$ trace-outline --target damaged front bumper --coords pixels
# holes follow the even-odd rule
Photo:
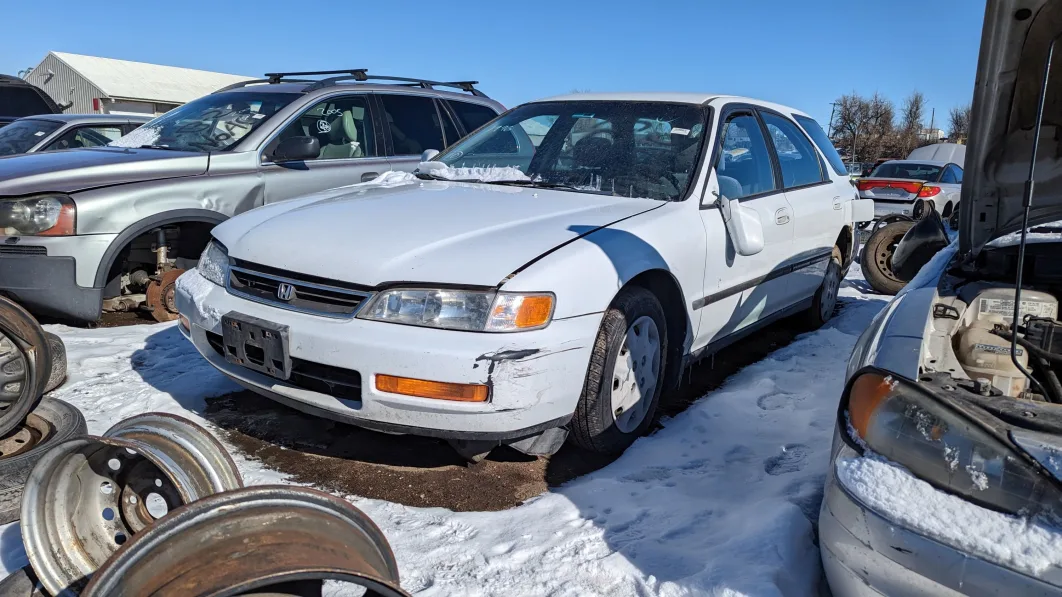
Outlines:
[[[380,431],[475,441],[515,441],[567,423],[573,413],[582,390],[601,314],[555,320],[542,330],[505,334],[478,333],[431,329],[357,319],[336,320],[276,308],[235,297],[191,271],[179,281],[176,296],[178,311],[189,319],[190,328],[181,330],[214,367],[250,390],[308,413]],[[215,346],[222,331],[220,317],[232,311],[289,327],[289,349],[291,358],[342,369],[360,376],[360,397],[344,398],[312,390],[228,362]],[[377,374],[461,384],[484,384],[489,386],[489,400],[481,403],[447,401],[379,392],[374,381]]]
[[[1062,597],[1062,589],[1046,582],[982,559],[892,522],[857,499],[836,478],[837,459],[858,457],[857,453],[835,437],[834,457],[831,461],[819,521],[819,539],[823,565],[832,594],[836,597],[973,596],[989,596]]]

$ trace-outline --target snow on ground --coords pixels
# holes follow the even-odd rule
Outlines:
[[[725,385],[702,398],[652,436],[639,440],[617,462],[504,512],[456,513],[440,508],[418,508],[346,495],[384,530],[398,558],[404,587],[416,595],[554,595],[619,597],[628,595],[809,596],[818,594],[821,570],[814,534],[845,363],[856,338],[886,301],[868,293],[855,265],[842,291],[842,313],[823,329],[800,336],[794,342],[732,376]],[[88,330],[49,326],[67,342],[71,379],[53,395],[77,405],[87,417],[89,433],[101,433],[121,418],[155,409],[185,415],[200,422],[206,399],[237,389],[199,357],[173,324]],[[8,571],[26,563],[16,523],[0,530],[0,560]],[[283,476],[237,453],[233,454],[248,484],[284,482]]]

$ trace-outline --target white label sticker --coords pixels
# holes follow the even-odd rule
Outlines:
[[[982,298],[980,302],[979,313],[994,314],[1002,315],[1008,321],[1013,317],[1014,301],[1006,299],[994,299]],[[1057,315],[1057,310],[1054,304],[1042,301],[1029,301],[1023,300],[1021,303],[1021,316],[1030,315],[1036,317],[1055,318]]]
[[[690,134],[690,129],[684,128],[671,128],[671,134],[675,134],[679,135],[686,136]]]
[[[38,137],[43,136],[46,134],[46,133],[42,131],[39,131],[34,133],[34,135]]]
[[[262,114],[255,114],[251,117],[254,119],[262,119],[266,117],[266,115]]]

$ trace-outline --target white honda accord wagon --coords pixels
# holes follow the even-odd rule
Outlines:
[[[415,177],[398,175],[256,209],[217,226],[196,270],[181,277],[176,298],[183,331],[211,364],[247,388],[303,411],[380,431],[447,438],[465,456],[476,459],[501,443],[533,455],[553,453],[567,437],[583,448],[604,452],[622,451],[649,428],[663,391],[679,382],[684,367],[775,320],[804,310],[815,325],[831,317],[843,274],[854,255],[853,219],[871,220],[873,203],[859,200],[842,162],[818,123],[798,110],[757,100],[704,94],[576,94],[524,104],[493,120],[442,154],[428,151]]]

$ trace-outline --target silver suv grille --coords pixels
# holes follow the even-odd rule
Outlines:
[[[229,292],[247,299],[285,309],[334,318],[352,318],[373,293],[329,284],[315,277],[280,271],[251,264],[242,263],[231,267],[228,285]]]

